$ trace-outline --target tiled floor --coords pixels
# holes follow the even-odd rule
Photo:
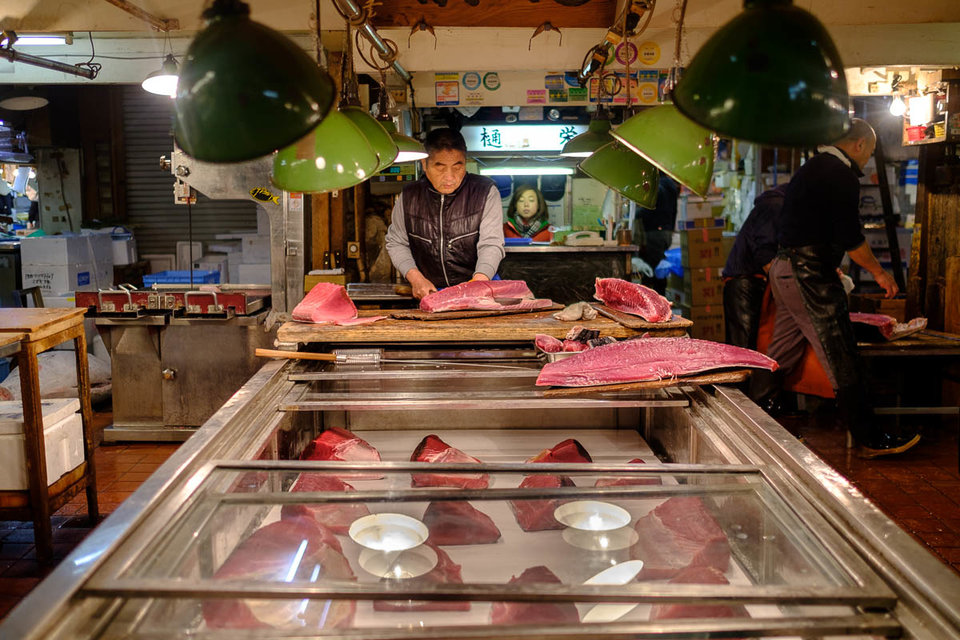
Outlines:
[[[849,478],[885,512],[947,564],[960,573],[960,474],[958,470],[958,437],[956,420],[924,426],[924,437],[918,446],[901,456],[869,461],[857,459],[845,447],[845,434],[827,411],[808,416],[781,420],[793,433],[800,433],[809,447]],[[101,513],[109,514],[176,450],[177,444],[102,445],[95,451]],[[31,523],[0,522],[0,619],[52,569],[38,565]],[[62,560],[90,530],[85,518],[85,499],[81,496],[58,512],[53,518],[55,559]]]

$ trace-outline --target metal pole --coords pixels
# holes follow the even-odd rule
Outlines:
[[[383,58],[387,58],[395,53],[384,41],[373,27],[365,21],[358,27],[361,34],[373,45]],[[362,13],[359,7],[351,0],[333,0],[337,3],[344,9],[344,13],[352,20],[360,17]],[[412,80],[411,74],[400,65],[398,61],[393,61],[392,67],[403,80],[408,83]]]
[[[17,61],[51,70],[88,78],[92,80],[96,77],[97,71],[93,69],[86,69],[57,61],[22,53],[9,48],[0,47],[0,56],[8,60],[12,63]]]

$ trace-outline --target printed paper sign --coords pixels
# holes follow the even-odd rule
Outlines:
[[[641,63],[649,66],[654,64],[659,61],[661,53],[659,45],[655,42],[651,41],[646,41],[639,46],[639,58]]]
[[[436,90],[436,103],[438,106],[443,105],[459,105],[459,81],[439,81],[435,82]]]
[[[527,90],[527,104],[547,104],[547,92],[544,88],[544,90]]]
[[[474,72],[467,72],[463,74],[462,81],[464,88],[470,91],[475,91],[480,87],[481,81],[480,73]]]

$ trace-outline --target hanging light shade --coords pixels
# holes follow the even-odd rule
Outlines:
[[[850,128],[849,99],[842,62],[829,34],[813,14],[792,5],[792,0],[744,0],[744,11],[718,31],[703,45],[684,72],[673,94],[676,106],[688,117],[721,135],[766,145],[813,146],[838,140]]]
[[[213,6],[202,14],[207,24],[190,44],[181,69],[176,104],[175,138],[178,145],[190,156],[207,162],[236,162],[260,157],[300,139],[316,127],[330,111],[336,94],[334,83],[326,72],[294,43],[280,33],[249,19],[249,6],[238,0],[214,0]]]
[[[380,123],[360,107],[350,106],[339,109],[361,131],[378,157],[379,161],[375,172],[381,171],[394,163],[399,151],[388,132],[382,127]]]
[[[274,186],[287,191],[310,193],[332,191],[351,187],[368,179],[378,168],[379,158],[361,131],[349,118],[339,111],[332,111],[314,131],[292,145],[278,151],[274,158],[272,182]]]
[[[605,145],[580,162],[579,167],[586,174],[613,189],[642,207],[651,209],[655,207],[658,193],[659,174],[656,168],[649,162],[622,145],[615,141]]]
[[[414,138],[400,133],[392,119],[378,119],[379,124],[387,131],[398,148],[398,154],[394,161],[394,164],[416,161],[427,157],[428,154],[422,144]]]
[[[566,143],[559,154],[566,157],[588,157],[601,147],[613,141],[610,134],[611,126],[610,120],[605,118],[595,118],[590,121],[587,131],[576,136]]]
[[[645,110],[631,117],[610,134],[633,152],[642,156],[677,181],[701,196],[706,195],[712,176],[716,139],[713,133],[685,117],[671,105],[664,105]]]
[[[172,54],[167,54],[159,70],[152,72],[142,81],[141,85],[144,90],[154,94],[167,96],[175,99],[178,85],[178,67],[175,59]]]

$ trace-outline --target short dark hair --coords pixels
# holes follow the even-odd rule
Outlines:
[[[441,128],[430,131],[427,135],[424,141],[424,147],[429,156],[438,151],[445,151],[450,150],[459,151],[466,154],[467,150],[465,141],[462,135],[456,130],[449,128]]]

